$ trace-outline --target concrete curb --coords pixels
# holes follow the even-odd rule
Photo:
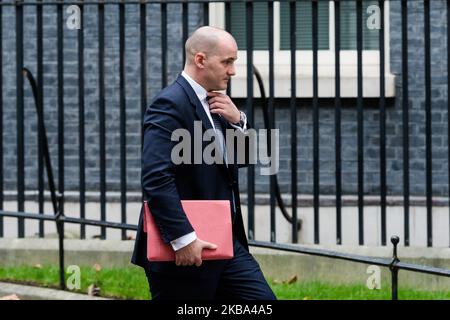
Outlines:
[[[134,245],[134,240],[123,241],[119,240],[101,240],[97,239],[93,240],[89,239],[84,240],[76,239],[65,239],[64,243],[64,247],[66,254],[72,252],[100,253],[122,253],[128,255],[126,264],[129,264]],[[46,251],[58,252],[58,239],[52,238],[43,239],[39,238],[0,238],[0,252],[8,253],[12,253],[16,251],[27,251],[31,252]],[[323,244],[323,245],[302,244],[294,245],[303,248],[309,248],[329,250],[346,253],[376,257],[392,257],[393,248],[391,245],[383,246],[362,246],[340,245]],[[406,247],[400,245],[398,248],[398,254],[400,259],[443,259],[450,260],[450,248]],[[297,253],[268,249],[264,248],[250,247],[250,251],[255,254],[288,255],[298,255]],[[11,259],[15,255],[10,254]],[[292,245],[291,242],[286,244]]]
[[[82,294],[59,290],[47,288],[36,287],[32,286],[15,284],[3,282],[0,282],[0,297],[8,295],[15,294],[22,300],[113,300],[109,299],[100,297],[90,296],[86,294]]]

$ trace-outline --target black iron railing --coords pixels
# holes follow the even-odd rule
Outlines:
[[[148,5],[159,5],[160,15],[161,54],[159,63],[161,67],[161,86],[167,85],[168,79],[169,33],[167,17],[168,5],[179,4],[181,8],[180,27],[183,44],[189,34],[189,16],[192,12],[192,4],[200,5],[203,24],[209,23],[209,3],[214,2],[224,2],[225,29],[232,30],[232,1],[149,1],[1,1],[0,6],[0,20],[3,20],[5,8],[14,7],[15,27],[16,95],[17,199],[18,211],[24,211],[25,195],[25,132],[24,96],[25,92],[22,71],[28,64],[24,57],[26,47],[24,41],[24,10],[28,7],[36,7],[36,53],[37,103],[42,109],[46,85],[44,81],[44,8],[56,8],[56,19],[57,133],[57,168],[65,168],[64,122],[65,107],[64,94],[65,90],[64,63],[65,9],[72,4],[78,5],[81,13],[81,29],[77,30],[78,98],[78,110],[79,126],[78,130],[79,180],[79,212],[81,219],[86,216],[87,165],[85,116],[86,104],[83,91],[86,86],[84,16],[86,8],[94,7],[98,10],[97,21],[98,51],[97,62],[98,93],[99,181],[98,186],[101,220],[106,220],[107,184],[106,139],[107,135],[106,116],[107,83],[105,77],[105,11],[107,6],[118,8],[117,23],[119,65],[118,72],[120,151],[120,201],[121,219],[125,224],[127,217],[126,198],[128,170],[126,128],[127,120],[127,82],[125,66],[127,61],[125,53],[126,9],[132,7],[139,10],[140,111],[142,115],[148,103],[148,36]],[[319,31],[318,8],[320,1],[288,1],[289,22],[290,30],[297,30],[297,18],[298,6],[303,2],[311,3],[312,98],[310,102],[312,110],[312,152],[313,242],[320,243],[320,184],[319,123],[322,101],[319,96]],[[358,243],[364,245],[365,187],[364,123],[363,119],[365,108],[363,65],[364,40],[362,15],[365,10],[367,1],[356,0],[356,53],[357,82],[356,89],[357,135],[357,179]],[[409,92],[408,47],[408,3],[404,0],[395,0],[401,4],[401,36],[402,74],[401,81],[403,177],[404,243],[407,247],[410,242],[410,165]],[[433,246],[433,205],[431,108],[432,104],[430,21],[430,0],[423,0],[424,36],[424,69],[425,149],[426,220],[427,246]],[[284,209],[283,214],[292,225],[291,236],[293,243],[297,242],[300,227],[298,205],[299,166],[297,131],[298,95],[297,89],[300,73],[296,56],[298,39],[295,32],[290,32],[290,81],[291,87],[289,103],[290,111],[290,176],[291,218]],[[387,181],[386,109],[385,40],[384,34],[385,20],[385,1],[378,0],[381,16],[378,41],[379,63],[379,189],[381,214],[380,243],[385,246],[387,237]],[[336,244],[342,244],[342,192],[343,176],[342,141],[341,52],[341,32],[334,32],[335,84],[334,106],[335,164]],[[254,77],[247,77],[245,106],[249,121],[255,122],[255,103],[267,104],[268,112],[265,121],[267,128],[275,128],[275,54],[274,13],[276,1],[263,1],[267,6],[267,16],[268,92],[267,99],[254,98]],[[253,70],[255,3],[251,1],[245,1],[246,30],[247,74],[252,74]],[[248,234],[250,239],[255,239],[255,166],[251,165],[247,171]],[[276,176],[270,176],[270,219],[271,241],[276,241],[276,225],[275,212],[277,196]],[[44,204],[43,153],[43,137],[39,136],[38,174],[39,212],[43,211]],[[330,1],[334,9],[334,30],[341,30],[342,1]],[[64,194],[66,182],[64,170],[58,170],[57,188],[59,193]],[[24,221],[19,219],[18,236],[22,238],[25,234]],[[3,183],[0,184],[0,210],[4,201]],[[0,104],[0,114],[5,113],[3,89]],[[85,224],[80,225],[81,239],[86,237]],[[39,226],[39,236],[44,236],[44,225]],[[106,229],[101,227],[101,238],[106,237]],[[5,127],[0,123],[0,134],[5,134]],[[0,218],[0,237],[3,233],[3,222]],[[5,167],[4,158],[0,155],[0,164]],[[0,48],[4,49],[2,36],[0,40]],[[0,176],[2,183],[5,178],[2,172]],[[5,34],[0,26],[0,35]],[[4,142],[0,142],[3,151]],[[0,79],[1,87],[4,81]]]
[[[52,1],[3,1],[0,5],[0,10],[7,6],[14,6],[16,19],[17,109],[17,200],[19,211],[23,211],[25,198],[24,153],[24,88],[21,73],[24,66],[23,11],[26,6],[35,6],[37,19],[36,37],[38,90],[37,95],[38,103],[42,105],[43,93],[43,6],[53,6],[57,8],[58,147],[58,168],[64,168],[64,111],[63,44],[64,28],[63,9],[70,4],[77,4],[81,11],[81,23],[83,27],[83,11],[86,6],[98,6],[98,46],[99,120],[100,216],[103,221],[106,217],[106,211],[105,88],[104,68],[105,64],[105,6],[118,6],[119,53],[120,57],[119,75],[120,125],[120,172],[121,220],[126,222],[126,188],[127,184],[126,129],[125,51],[125,6],[138,6],[140,11],[140,42],[141,88],[147,88],[147,46],[146,17],[148,4],[160,4],[161,22],[161,85],[166,86],[168,69],[167,61],[168,53],[167,4],[182,3],[182,31],[183,41],[188,37],[188,16],[191,3],[202,3],[204,24],[208,23],[210,1],[185,1],[72,1],[68,2]],[[320,243],[319,162],[319,142],[318,41],[318,1],[312,1],[312,76],[313,92],[312,102],[313,114],[313,171],[314,243]],[[357,20],[357,66],[358,162],[358,234],[360,245],[364,244],[364,171],[363,116],[364,110],[363,89],[363,40],[362,1],[356,0]],[[432,151],[431,128],[430,11],[429,0],[424,0],[425,55],[426,169],[427,244],[432,247]],[[403,66],[402,83],[404,89],[402,93],[403,115],[404,227],[405,245],[409,245],[410,230],[409,215],[409,147],[408,110],[408,56],[407,1],[401,1],[402,13],[402,44]],[[386,170],[386,124],[384,19],[382,14],[379,34],[380,72],[380,95],[379,99],[380,119],[380,177],[381,243],[386,245]],[[336,196],[336,244],[342,243],[342,182],[341,131],[340,32],[335,32],[335,90],[335,166]],[[296,32],[290,32],[291,80],[290,118],[291,126],[291,191],[292,217],[289,222],[298,221],[297,134],[297,89]],[[84,96],[82,92],[84,85],[84,35],[82,27],[78,32],[79,142],[79,152],[80,218],[85,217],[86,166],[85,159]],[[274,1],[267,1],[268,13],[269,90],[268,103],[271,127],[274,127],[274,32],[273,25]],[[246,27],[247,74],[252,74],[253,56],[253,1],[245,1]],[[248,211],[248,231],[250,239],[254,239],[255,181],[254,167],[250,166],[247,179]],[[254,122],[253,78],[248,76],[246,102],[249,121]],[[271,203],[271,239],[275,242],[275,177],[270,177]],[[289,1],[290,30],[296,30],[296,16],[298,1]],[[341,1],[334,1],[334,30],[340,30]],[[43,209],[43,165],[39,162],[39,209]],[[231,1],[221,1],[225,3],[225,27],[231,30]],[[63,194],[65,182],[64,170],[58,170],[58,191]],[[141,90],[141,112],[143,113],[147,104],[147,90]],[[293,223],[292,228],[292,239],[294,243],[298,240],[299,223]],[[19,219],[18,236],[24,237],[24,221]],[[384,12],[385,1],[379,0],[380,12]],[[85,238],[85,225],[80,226],[81,237]],[[38,233],[43,237],[44,231],[42,225]],[[105,228],[101,228],[101,236],[105,237]],[[0,219],[0,235],[3,230]]]

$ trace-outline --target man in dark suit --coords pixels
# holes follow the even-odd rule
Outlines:
[[[175,252],[176,262],[149,262],[146,257],[146,235],[143,231],[143,216],[141,211],[132,262],[145,269],[153,299],[254,299],[269,300],[276,298],[263,276],[259,265],[249,252],[240,205],[238,182],[238,166],[236,162],[227,160],[224,134],[226,129],[235,129],[244,135],[249,126],[244,113],[240,112],[228,96],[217,91],[226,89],[228,82],[235,73],[234,63],[237,58],[237,43],[227,31],[211,27],[201,27],[194,32],[186,42],[186,61],[184,70],[174,82],[159,93],[147,109],[144,118],[144,137],[142,159],[142,186],[152,214],[164,242],[170,244]],[[216,245],[199,239],[184,212],[180,201],[185,199],[206,200],[229,200],[231,207],[234,257],[230,260],[201,261],[202,250],[214,250]],[[173,132],[178,129],[187,130],[193,138],[196,121],[201,121],[202,133],[209,129],[214,129],[217,134],[217,141],[224,156],[222,163],[207,164],[206,161],[175,164],[172,158],[172,151],[177,142],[172,139]],[[194,141],[202,145],[202,154],[207,142],[203,141]],[[245,152],[239,148],[235,151],[235,160],[238,152]]]

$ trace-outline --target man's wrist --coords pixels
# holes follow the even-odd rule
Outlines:
[[[234,123],[232,123],[236,126],[238,126],[242,128],[243,127],[245,123],[246,117],[245,113],[241,111],[239,111],[240,115],[240,118],[238,122]]]

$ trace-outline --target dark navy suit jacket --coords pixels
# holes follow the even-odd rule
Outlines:
[[[245,165],[238,165],[236,160],[237,152],[235,152],[235,162],[227,166],[223,164],[207,164],[202,160],[201,164],[194,164],[194,121],[202,121],[202,133],[207,129],[212,129],[211,123],[201,103],[189,83],[180,74],[176,81],[161,91],[147,109],[144,118],[144,137],[142,155],[142,185],[145,198],[148,202],[156,224],[165,243],[169,242],[193,231],[191,226],[181,206],[180,200],[190,199],[201,200],[230,200],[230,207],[234,210],[231,201],[233,188],[236,202],[236,212],[229,212],[233,218],[233,237],[238,241],[248,250],[247,238],[245,233],[241,211],[238,182],[238,168]],[[172,131],[180,128],[188,130],[191,136],[192,145],[191,152],[192,160],[190,164],[181,164],[175,165],[171,160],[172,148],[180,141],[171,141]],[[160,270],[166,267],[175,270],[167,263],[149,263],[146,257],[146,235],[143,231],[143,217],[141,211],[132,259],[132,263],[154,270]],[[223,129],[232,128],[225,120],[221,119]],[[205,146],[211,142],[202,142],[202,152]]]

